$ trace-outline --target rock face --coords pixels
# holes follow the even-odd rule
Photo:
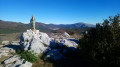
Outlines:
[[[12,56],[8,53],[15,53],[15,50],[6,46],[7,45],[2,45],[0,48],[1,48],[0,51],[0,59],[1,57],[2,56]]]
[[[3,46],[4,45],[8,45],[9,43],[9,41],[2,41]]]
[[[70,35],[66,32],[62,33],[52,33],[50,34],[49,32],[49,36],[52,38],[59,39],[65,39],[70,38]]]
[[[4,57],[2,56],[6,56],[8,58],[3,60],[2,60],[4,64],[4,67],[32,67],[32,63],[28,62],[23,59],[21,59],[19,55],[15,55],[15,53],[17,49],[17,48],[21,47],[23,51],[28,50],[33,51],[39,55],[40,54],[44,52],[45,54],[45,56],[44,56],[47,60],[48,58],[55,61],[62,59],[64,59],[67,57],[65,56],[67,52],[68,54],[70,50],[75,51],[76,51],[76,50],[78,43],[77,44],[78,40],[72,39],[70,39],[70,35],[68,33],[64,33],[64,34],[61,39],[61,36],[60,39],[58,35],[57,37],[59,38],[50,38],[46,33],[40,32],[38,31],[40,30],[36,30],[32,31],[31,29],[28,30],[21,35],[21,39],[19,43],[19,41],[13,41],[10,43],[8,41],[4,41],[3,44],[5,45],[0,45],[0,59]],[[9,43],[9,45],[7,44]]]
[[[5,67],[31,67],[32,65],[32,63],[28,62],[23,59],[22,59],[17,55],[15,55],[11,57],[3,62],[5,65]]]
[[[52,49],[54,50],[49,51],[46,56],[46,58],[49,58],[56,61],[57,60],[61,59],[63,56],[60,52],[60,50],[56,49]]]
[[[40,32],[37,30],[37,32],[34,32],[30,29],[29,31],[28,29],[26,33],[25,31],[21,37],[21,42],[20,40],[21,46],[21,48],[24,50],[29,50],[33,51],[38,54],[39,54],[46,50],[49,45],[51,40],[46,33]]]
[[[20,41],[13,41],[12,40],[11,45],[0,45],[0,59],[2,63],[0,67],[32,67],[32,63],[28,62],[23,59],[20,58],[20,56],[15,54],[16,51],[15,50],[20,47],[19,42]],[[4,58],[5,57],[7,58]],[[2,58],[3,58],[3,59],[2,60]]]
[[[20,44],[22,49],[24,50],[28,50],[33,51],[38,54],[45,52],[47,52],[46,57],[47,58],[49,58],[55,60],[55,61],[61,59],[59,58],[63,57],[61,53],[59,52],[63,50],[59,49],[55,49],[59,47],[56,46],[62,47],[63,46],[69,47],[67,48],[72,47],[76,48],[78,44],[73,41],[72,41],[68,39],[66,39],[70,37],[71,36],[67,33],[64,33],[64,34],[66,38],[64,38],[60,39],[49,38],[49,37],[46,33],[40,32],[38,31],[40,30],[36,30],[36,32],[35,32],[30,29],[31,30],[27,30],[27,32],[25,32],[22,34]]]
[[[65,37],[69,38],[71,36],[66,32],[64,32]]]
[[[38,54],[45,52],[47,52],[46,57],[49,58],[54,59],[52,60],[57,60],[61,58],[62,56],[63,58],[62,54],[61,54],[59,49],[57,49],[56,50],[57,46],[63,47],[61,46],[65,46],[69,48],[69,47],[73,47],[76,48],[78,44],[75,42],[68,39],[66,39],[70,37],[71,36],[67,33],[64,33],[64,34],[66,38],[65,39],[61,38],[63,39],[59,39],[49,38],[49,37],[46,33],[40,32],[38,31],[40,30],[36,30],[36,32],[35,32],[30,29],[31,30],[27,30],[27,32],[24,32],[21,37],[21,42],[20,40],[21,48],[24,50],[28,50],[33,51]],[[49,49],[51,50],[48,50]]]
[[[59,44],[59,46],[64,46],[71,47],[75,47],[75,48],[79,45],[77,43],[68,39],[56,39],[56,40]]]

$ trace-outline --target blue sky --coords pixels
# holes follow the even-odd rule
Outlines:
[[[29,23],[31,16],[34,15],[36,20],[36,21],[44,23],[48,23],[61,24],[70,24],[79,22],[83,22],[92,24],[101,23],[103,22],[103,19],[107,19],[109,16],[113,16],[120,12],[120,0],[0,0],[0,19],[2,20],[9,21],[13,21],[20,22]]]

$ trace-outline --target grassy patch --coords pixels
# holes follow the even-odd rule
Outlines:
[[[8,34],[20,32],[26,31],[22,29],[0,29],[0,34]]]
[[[38,58],[34,52],[32,51],[27,51],[29,50],[23,51],[20,49],[18,49],[17,52],[21,57],[21,58],[25,59],[25,60],[33,63],[37,61],[38,59]]]

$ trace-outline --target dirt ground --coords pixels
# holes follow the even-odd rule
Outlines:
[[[15,33],[11,34],[0,34],[0,44],[2,44],[2,41],[11,41],[9,42],[13,41],[17,41],[20,40],[20,37],[22,33]]]

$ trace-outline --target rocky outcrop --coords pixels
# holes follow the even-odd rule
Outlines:
[[[34,32],[30,29],[29,31],[28,29],[26,33],[25,31],[21,37],[21,43],[20,41],[21,45],[21,48],[24,50],[28,50],[33,51],[38,54],[39,54],[45,51],[49,45],[51,40],[46,33],[40,32],[37,30],[37,32]]]
[[[56,40],[59,44],[59,46],[64,46],[71,47],[75,47],[75,48],[79,45],[77,43],[68,39],[56,39]]]
[[[28,62],[23,59],[20,58],[20,56],[15,54],[16,50],[16,49],[20,47],[19,45],[19,41],[13,41],[12,40],[11,45],[0,45],[0,59],[2,62],[2,65],[0,67],[32,67],[32,63]],[[4,59],[5,60],[1,60],[3,57]],[[5,57],[6,57],[6,58],[5,59]]]
[[[57,60],[61,59],[63,56],[60,52],[60,50],[58,49],[54,49],[50,51],[46,54],[46,58],[48,58],[56,61]]]
[[[64,36],[68,38],[70,38],[70,35],[66,32],[64,32]]]
[[[14,53],[16,52],[17,48],[21,47],[21,49],[25,51],[26,50],[35,51],[33,52],[38,54],[38,55],[44,52],[45,54],[45,58],[48,59],[48,58],[55,61],[65,58],[66,58],[65,55],[67,53],[69,53],[69,50],[75,51],[77,47],[78,44],[76,42],[78,41],[74,39],[70,39],[70,35],[68,33],[64,33],[64,35],[60,35],[63,37],[61,38],[60,36],[60,39],[57,35],[58,38],[50,38],[46,33],[40,32],[38,31],[40,30],[33,31],[30,29],[28,30],[22,34],[20,40],[21,38],[20,42],[18,41],[11,41],[10,43],[9,42],[5,41],[4,42],[3,41],[4,45],[0,45],[0,58],[2,58],[2,56],[7,56],[7,60],[6,58],[3,62],[5,67],[32,67],[32,63],[29,62],[24,60],[25,59],[21,59],[19,55],[15,55]],[[8,46],[8,42],[9,44],[9,45]]]
[[[27,32],[24,32],[21,37],[21,42],[20,40],[21,48],[24,50],[28,50],[33,51],[38,54],[45,52],[47,52],[46,57],[49,58],[54,59],[52,60],[57,60],[61,58],[62,56],[63,58],[62,54],[61,54],[59,49],[55,49],[58,47],[56,46],[61,46],[72,47],[76,48],[78,44],[73,41],[72,41],[68,39],[70,36],[69,34],[65,32],[64,35],[65,37],[61,39],[57,39],[51,38],[45,33],[41,32],[38,31],[40,30],[33,31],[30,29],[31,30],[27,30]],[[57,45],[56,43],[57,41]],[[48,50],[49,49],[51,50]]]
[[[4,45],[8,45],[9,43],[9,41],[2,41],[3,46]]]
[[[10,52],[11,53],[15,53],[15,50],[11,48],[7,47],[5,46],[7,45],[1,45],[0,49],[1,47],[0,52],[0,59],[2,55],[3,56],[11,56]]]
[[[70,35],[66,32],[62,33],[52,33],[48,35],[52,38],[59,39],[65,39],[70,38]]]
[[[31,67],[32,65],[32,63],[28,62],[23,59],[20,58],[20,56],[16,55],[13,56],[3,62],[5,65],[5,67]]]

